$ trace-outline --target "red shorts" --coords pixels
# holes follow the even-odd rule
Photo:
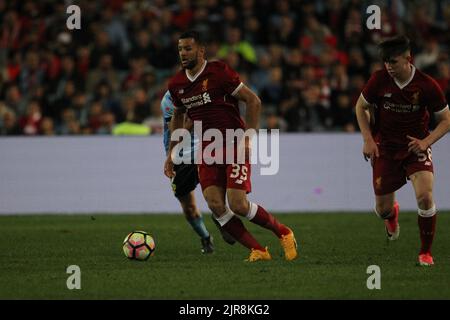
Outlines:
[[[225,189],[235,189],[244,190],[248,193],[251,192],[251,183],[250,179],[251,175],[251,167],[250,163],[246,163],[242,164],[214,164],[210,165],[204,164],[198,164],[198,170],[200,183],[203,190],[212,185],[221,187]]]
[[[379,147],[380,157],[375,159],[373,163],[373,186],[375,194],[379,196],[388,194],[394,192],[406,184],[408,177],[414,173],[420,171],[428,171],[433,172],[433,165],[432,161],[431,148],[428,148],[427,152],[417,154],[403,150],[387,150]]]

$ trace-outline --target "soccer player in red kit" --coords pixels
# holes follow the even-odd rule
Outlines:
[[[364,141],[363,154],[366,159],[370,158],[373,170],[373,185],[376,201],[375,213],[384,220],[388,240],[396,240],[399,236],[400,228],[398,222],[399,206],[395,199],[395,191],[402,187],[408,179],[412,182],[418,206],[418,220],[421,242],[421,247],[418,258],[419,265],[430,266],[434,264],[431,250],[436,224],[436,208],[433,198],[433,165],[430,147],[450,130],[450,111],[442,91],[434,79],[418,70],[412,64],[409,39],[403,36],[396,37],[386,40],[379,45],[380,54],[385,67],[373,74],[364,88],[356,104],[356,114]],[[437,127],[430,133],[428,128],[430,113],[434,113],[437,121]]]
[[[178,48],[182,69],[170,81],[168,87],[174,103],[175,108],[171,126],[172,131],[183,127],[183,121],[185,111],[192,121],[201,121],[203,132],[209,129],[219,129],[222,133],[225,141],[225,130],[230,129],[257,129],[261,104],[260,99],[245,85],[241,82],[238,74],[222,61],[207,61],[205,57],[205,47],[197,31],[188,31],[181,35],[178,42]],[[267,248],[262,246],[245,227],[239,216],[247,217],[251,222],[270,230],[279,238],[287,260],[294,260],[297,256],[297,244],[292,230],[281,223],[261,206],[251,202],[247,198],[247,193],[251,191],[250,174],[250,163],[247,156],[245,163],[207,164],[203,162],[198,165],[199,178],[205,200],[223,229],[244,246],[251,250],[250,255],[247,261],[270,260],[271,256]],[[163,169],[168,178],[174,176],[172,156],[170,151]],[[239,100],[246,102],[246,122],[241,118],[238,105]],[[250,142],[246,138],[245,148],[248,157]],[[206,147],[209,141],[202,141],[202,150]],[[170,150],[175,146],[177,142],[171,141]],[[227,197],[229,207],[225,205]]]

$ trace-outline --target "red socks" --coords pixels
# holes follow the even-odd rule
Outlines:
[[[434,237],[436,224],[436,219],[437,217],[435,213],[433,216],[429,217],[418,216],[418,222],[420,234],[421,242],[421,248],[420,253],[430,253]]]
[[[270,214],[262,207],[253,203],[249,202],[250,208],[249,213],[247,217],[250,221],[262,227],[272,231],[278,238],[289,233],[290,231],[286,226],[280,223],[274,216]]]
[[[242,221],[230,211],[229,213],[222,217],[222,223],[221,221],[222,228],[244,246],[250,249],[265,250],[245,227]],[[290,229],[278,222],[278,220],[272,215],[267,212],[264,208],[253,203],[249,202],[249,210],[247,217],[250,221],[262,227],[272,231],[279,239],[284,235],[290,233]]]
[[[241,220],[237,216],[233,216],[227,223],[222,226],[222,228],[241,244],[249,249],[255,249],[265,251],[265,248],[261,246],[253,236],[249,232],[245,227]]]

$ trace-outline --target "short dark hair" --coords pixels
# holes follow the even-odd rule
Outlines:
[[[411,46],[409,38],[403,35],[390,38],[380,43],[378,47],[381,59],[385,62],[391,59],[396,56],[398,56],[406,52],[411,50]]]
[[[185,39],[192,38],[198,44],[204,46],[205,44],[205,42],[202,36],[199,31],[193,30],[188,30],[190,31],[183,32],[179,37],[179,39]]]

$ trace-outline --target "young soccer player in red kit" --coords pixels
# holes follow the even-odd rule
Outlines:
[[[433,198],[433,181],[434,177],[431,146],[450,130],[450,112],[442,90],[434,79],[418,70],[413,66],[409,39],[402,35],[382,42],[379,47],[385,68],[374,73],[364,88],[356,104],[356,114],[364,141],[363,154],[366,159],[370,158],[373,169],[373,185],[376,202],[375,213],[384,220],[388,240],[398,240],[400,229],[398,221],[399,205],[395,200],[395,192],[405,184],[407,179],[411,181],[414,189],[418,207],[418,221],[421,243],[418,261],[421,266],[430,266],[434,264],[431,249],[435,232],[436,220],[436,208]],[[438,124],[431,134],[428,128],[430,113],[434,113]]]

